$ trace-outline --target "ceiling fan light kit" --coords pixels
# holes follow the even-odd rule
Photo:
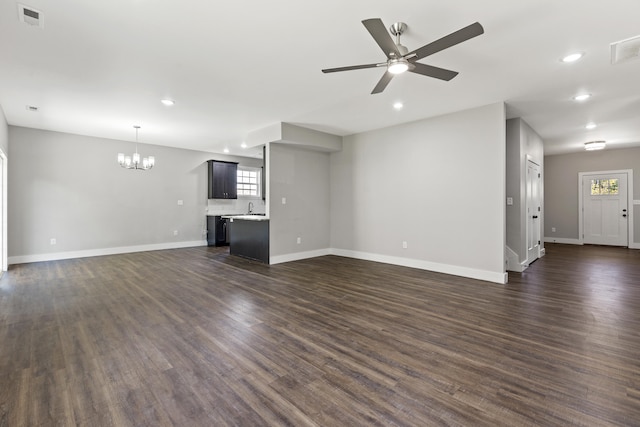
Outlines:
[[[477,22],[452,33],[420,48],[409,52],[407,48],[400,43],[400,37],[408,27],[404,22],[393,23],[388,32],[380,18],[374,18],[361,21],[387,57],[385,62],[333,68],[321,70],[325,73],[329,73],[386,66],[386,71],[373,89],[372,94],[381,93],[391,81],[394,76],[408,71],[414,73],[446,81],[453,79],[458,73],[453,71],[420,63],[416,61],[485,33],[482,25]],[[392,39],[391,35],[396,36],[396,41]]]
[[[387,67],[387,71],[393,74],[401,74],[405,72],[409,69],[409,65],[408,61],[403,58],[399,58],[401,59],[395,59],[389,60]]]

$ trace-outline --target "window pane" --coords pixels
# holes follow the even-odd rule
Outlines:
[[[619,179],[592,179],[591,182],[591,195],[619,195]]]
[[[260,171],[256,170],[242,170],[238,169],[237,172],[237,195],[254,196],[260,196],[259,175]]]

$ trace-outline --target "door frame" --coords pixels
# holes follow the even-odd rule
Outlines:
[[[0,228],[0,278],[2,273],[8,270],[8,206],[7,202],[8,198],[8,166],[7,168],[8,158],[1,148],[0,151]]]
[[[544,255],[542,248],[543,213],[542,204],[543,204],[542,181],[542,168],[540,164],[528,156],[527,155],[525,170],[525,204],[524,208],[526,221],[525,222],[526,262],[530,264]],[[531,208],[538,208],[538,221],[535,221],[537,229],[538,242],[537,247],[537,255],[533,259],[529,257],[529,249],[528,244],[530,237],[534,230],[531,226],[532,222],[530,218],[534,213],[529,211],[530,206],[529,205],[530,196],[529,191],[529,178],[528,173],[529,167],[529,163],[533,164],[537,169],[538,177],[532,177],[537,180],[537,206],[531,206]]]
[[[584,245],[584,217],[583,212],[584,208],[583,201],[583,178],[588,175],[611,174],[627,174],[627,207],[628,211],[627,224],[627,243],[627,247],[632,248],[640,249],[640,245],[635,245],[633,239],[634,235],[633,220],[634,216],[633,183],[633,169],[625,169],[623,170],[610,170],[602,171],[580,172],[578,174],[578,227],[579,225],[578,241],[580,245]]]

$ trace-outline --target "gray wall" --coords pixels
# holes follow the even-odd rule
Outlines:
[[[268,198],[270,222],[270,257],[281,257],[290,254],[328,249],[330,241],[330,201],[329,154],[279,143],[269,143],[269,162],[268,166],[269,186]],[[286,198],[286,204],[282,204],[282,197]],[[297,244],[297,237],[301,237],[301,243]]]
[[[578,172],[585,172],[628,169],[633,169],[634,180],[633,184],[634,188],[633,200],[640,200],[640,148],[631,148],[627,149],[607,149],[600,151],[586,152],[549,156],[545,156],[545,223],[544,236],[549,241],[556,239],[579,239],[578,212]],[[633,243],[640,244],[640,206],[635,205],[633,222],[634,226],[634,234]],[[551,232],[552,227],[556,227],[556,233]],[[634,202],[630,200],[630,204]]]
[[[527,156],[530,156],[531,160],[540,166],[542,177],[544,183],[544,151],[542,138],[521,118],[507,119],[506,136],[507,145],[506,150],[507,155],[506,174],[506,197],[513,197],[513,205],[506,207],[506,236],[507,246],[517,254],[521,263],[527,260],[527,243],[526,186]],[[544,225],[544,215],[543,213],[540,219]],[[541,198],[544,194],[544,188],[541,188]],[[542,211],[544,213],[544,206]]]
[[[9,257],[17,257],[149,245],[189,243],[193,244],[205,240],[207,196],[207,175],[206,160],[213,158],[243,162],[244,158],[236,158],[195,151],[143,144],[138,145],[141,155],[155,155],[157,165],[150,171],[125,170],[118,165],[116,159],[118,152],[132,153],[135,144],[128,142],[9,126],[9,156],[11,163],[9,170]],[[58,241],[56,245],[49,244],[52,237]],[[184,205],[178,206],[178,200],[182,200]],[[174,237],[173,230],[178,230],[178,235]]]
[[[505,269],[504,255],[505,237],[505,121],[504,104],[498,103],[487,106],[370,132],[344,137],[343,151],[331,154],[331,243],[333,248],[349,251],[352,255],[393,261],[466,276],[500,281]],[[407,249],[402,248],[402,241],[407,241]]]

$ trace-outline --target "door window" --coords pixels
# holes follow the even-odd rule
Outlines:
[[[618,179],[591,179],[591,196],[606,195],[619,195],[619,184]]]

